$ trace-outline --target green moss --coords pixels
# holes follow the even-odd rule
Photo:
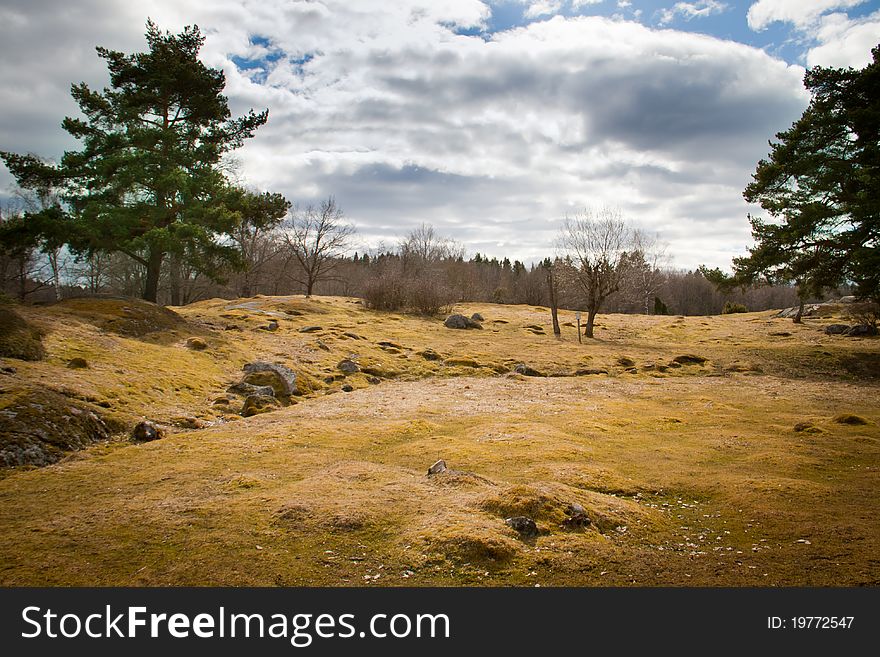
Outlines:
[[[30,361],[35,361],[44,358],[45,352],[42,342],[43,334],[40,330],[23,319],[13,308],[10,304],[0,302],[0,356]]]

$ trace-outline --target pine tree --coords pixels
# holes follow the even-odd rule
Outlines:
[[[825,290],[846,283],[854,283],[858,296],[880,302],[880,50],[879,46],[872,50],[873,61],[862,70],[816,67],[806,73],[804,84],[813,95],[808,108],[789,130],[777,134],[768,159],[760,161],[744,196],[749,202],[757,203],[773,217],[773,222],[749,216],[755,243],[748,257],[734,259],[735,280],[739,282],[752,282],[763,277],[773,283],[794,282],[802,299],[819,295]]]
[[[241,146],[268,119],[268,110],[233,119],[223,92],[226,80],[222,71],[206,67],[197,57],[205,39],[197,26],[188,26],[179,34],[164,33],[150,20],[145,33],[149,51],[130,55],[98,47],[98,55],[107,62],[111,86],[98,93],[83,83],[72,85],[71,92],[85,117],[63,119],[62,128],[82,142],[82,149],[65,153],[59,165],[48,164],[35,157],[4,152],[0,154],[21,187],[28,189],[50,186],[60,189],[64,211],[29,222],[34,232],[47,230],[65,236],[70,250],[82,255],[106,252],[123,252],[144,267],[146,273],[143,299],[156,302],[163,264],[172,258],[177,263],[185,263],[216,279],[226,265],[240,263],[239,254],[227,238],[242,219],[234,204],[242,198],[232,192],[220,165],[223,155]]]

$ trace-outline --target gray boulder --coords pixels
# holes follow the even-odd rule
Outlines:
[[[297,391],[296,378],[296,373],[283,365],[264,362],[256,362],[247,364],[243,368],[246,374],[245,378],[247,382],[257,385],[271,385],[275,391],[275,396],[288,395],[292,395]],[[270,373],[275,375],[271,381],[260,381],[260,377],[252,376],[261,373]]]
[[[445,320],[444,324],[447,328],[454,329],[482,329],[481,324],[477,321],[460,314],[452,314]]]
[[[850,330],[850,326],[845,324],[831,324],[825,328],[824,332],[828,335],[840,335],[847,334]]]
[[[860,324],[851,327],[845,334],[851,337],[872,336],[877,334],[876,328],[868,324]]]
[[[525,516],[517,516],[505,519],[505,523],[521,535],[527,537],[538,536],[538,529],[534,520]]]
[[[360,371],[360,366],[354,361],[350,359],[344,359],[338,363],[337,368],[341,371],[346,374],[352,374],[356,373]]]
[[[274,396],[274,389],[270,386],[254,385],[243,381],[233,384],[227,388],[227,392],[243,396],[257,395]]]
[[[447,466],[445,460],[441,459],[430,466],[427,473],[428,475],[432,475],[441,473],[447,470]]]

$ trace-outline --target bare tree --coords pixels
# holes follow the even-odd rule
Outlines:
[[[642,230],[637,229],[633,231],[633,249],[630,259],[630,265],[626,283],[630,296],[642,306],[645,314],[650,314],[652,303],[654,298],[664,283],[665,277],[664,270],[668,265],[669,259],[666,250],[666,244],[660,241],[658,236],[649,234]]]
[[[421,269],[444,260],[456,260],[464,257],[464,247],[453,239],[440,236],[431,225],[423,223],[413,230],[400,242],[399,251],[404,270]]]
[[[344,214],[332,196],[316,207],[310,205],[305,211],[295,213],[285,228],[284,237],[289,258],[295,260],[299,267],[292,276],[295,281],[304,286],[306,296],[310,297],[317,282],[331,277],[348,247],[355,229],[352,225],[343,221]]]
[[[619,209],[603,208],[597,211],[587,209],[573,218],[566,218],[559,237],[559,247],[571,260],[572,265],[566,269],[568,281],[582,299],[588,314],[584,335],[592,339],[595,318],[607,297],[619,289],[629,263],[629,255],[634,249],[634,230],[621,216]]]
[[[544,270],[550,307],[554,335],[558,337],[561,335],[561,331],[558,319],[559,295],[559,278],[557,272],[561,265],[560,260],[553,261],[549,258],[546,258],[541,265]]]

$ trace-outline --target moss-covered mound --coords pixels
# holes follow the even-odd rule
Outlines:
[[[181,329],[186,326],[186,321],[174,311],[139,299],[100,297],[96,298],[77,298],[64,300],[59,305],[63,308],[71,311],[83,319],[106,331],[129,337],[140,338],[152,333]]]
[[[42,332],[37,328],[27,322],[16,312],[11,304],[0,302],[0,356],[32,361],[43,359],[45,354],[42,342]]]
[[[112,430],[103,419],[86,406],[53,391],[32,389],[0,395],[0,467],[27,465],[42,466],[56,462],[68,452],[81,449],[97,441],[109,439]]]

